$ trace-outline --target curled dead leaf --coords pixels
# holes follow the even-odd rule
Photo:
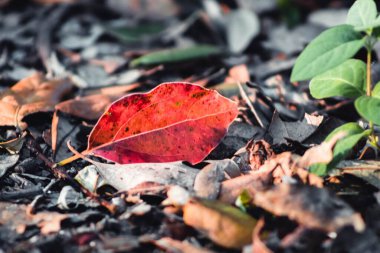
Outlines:
[[[273,150],[271,148],[270,144],[268,143],[264,140],[254,141],[256,140],[252,140],[250,141],[249,141],[246,147],[247,154],[249,163],[252,170],[258,170],[260,166],[262,166],[266,160],[273,156],[274,154]]]
[[[7,150],[10,154],[18,154],[21,149],[25,140],[25,138],[27,134],[27,132],[23,132],[20,136],[11,140],[0,142],[0,149],[2,148]]]

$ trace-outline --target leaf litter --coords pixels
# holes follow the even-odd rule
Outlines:
[[[377,252],[376,244],[379,240],[377,224],[379,178],[377,161],[348,160],[335,165],[336,155],[350,151],[350,159],[358,158],[365,143],[351,145],[350,137],[355,127],[349,127],[345,137],[325,138],[336,126],[346,123],[347,117],[358,119],[350,105],[340,98],[315,101],[309,95],[310,91],[306,82],[290,83],[290,71],[300,50],[325,28],[341,22],[341,14],[350,6],[342,0],[333,4],[317,2],[276,5],[275,1],[215,1],[180,3],[176,1],[108,1],[100,3],[73,1],[31,1],[21,7],[13,1],[1,2],[0,69],[1,100],[0,141],[0,208],[0,249],[6,252],[50,252],[59,248],[62,252],[91,250],[151,252],[331,252]],[[73,155],[66,146],[67,140],[81,152],[75,161],[64,166],[54,164]],[[318,177],[313,166],[335,167],[326,177]],[[289,20],[291,11],[308,21],[284,24],[282,20]],[[304,66],[303,77],[313,70],[313,66]],[[376,159],[375,154],[367,153],[365,159]],[[367,132],[360,132],[355,138],[363,137]],[[149,105],[147,109],[139,107],[140,103]],[[175,128],[184,132],[172,134]],[[355,40],[357,33],[350,30]],[[154,92],[163,92],[154,98]]]

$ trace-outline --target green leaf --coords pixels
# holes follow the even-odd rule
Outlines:
[[[374,87],[372,91],[372,96],[378,98],[380,98],[380,82],[378,82]]]
[[[315,77],[311,80],[310,85],[310,91],[312,96],[318,99],[331,97],[336,96],[340,96],[352,98],[361,96],[361,95],[365,94],[366,68],[365,63],[359,60],[353,59],[349,59],[342,64]]]
[[[337,66],[353,56],[364,44],[365,40],[359,32],[354,31],[353,27],[349,25],[341,25],[329,29],[323,32],[308,45],[297,59],[291,75],[291,81],[297,81],[306,80],[314,77],[317,75]]]
[[[217,47],[209,45],[197,45],[189,48],[173,49],[163,50],[147,54],[136,59],[131,62],[131,66],[134,67],[144,65],[153,65],[169,63],[173,63],[182,61],[191,60],[217,55],[222,53],[221,49]]]
[[[361,117],[378,125],[380,125],[380,97],[376,96],[374,97],[362,96],[355,100],[355,107]],[[376,94],[378,95],[378,90],[376,90]]]
[[[337,128],[326,137],[326,141],[330,140],[333,136],[340,132],[345,132],[346,136],[342,139],[337,142],[334,148],[333,153],[333,160],[328,164],[317,164],[310,167],[310,172],[322,176],[326,175],[330,169],[334,168],[339,162],[348,156],[356,144],[362,139],[370,135],[370,130],[365,130],[356,123],[351,122],[341,126]]]
[[[347,15],[347,24],[352,25],[356,31],[363,31],[374,28],[375,27],[380,25],[380,19],[376,19],[377,15],[377,8],[375,2],[372,0],[357,0],[352,6],[349,11]]]

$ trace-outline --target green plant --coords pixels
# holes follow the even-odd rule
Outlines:
[[[359,141],[366,138],[369,145],[376,149],[380,149],[377,136],[374,131],[374,124],[380,125],[380,82],[372,88],[371,71],[371,56],[372,50],[375,44],[380,38],[380,18],[374,0],[357,0],[350,9],[347,16],[347,24],[334,27],[323,32],[308,45],[300,55],[296,62],[291,75],[291,81],[298,81],[311,79],[310,86],[310,91],[312,96],[319,99],[340,96],[355,99],[355,107],[360,116],[369,122],[369,129],[364,129],[356,123],[351,122],[341,126],[334,130],[327,138],[328,139],[338,132],[342,131],[346,131],[346,137],[338,142],[334,149],[334,160],[328,164],[320,164],[311,168],[312,172],[319,175],[324,175],[340,161],[345,158]],[[362,60],[351,59],[363,46],[367,52],[367,60],[365,64]]]

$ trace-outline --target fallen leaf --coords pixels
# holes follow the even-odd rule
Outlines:
[[[74,115],[74,116],[88,120],[95,120],[99,118],[110,104],[138,86],[138,84],[134,85],[129,85],[122,87],[118,86],[99,89],[100,94],[96,94],[90,95],[83,97],[77,97],[73,99],[67,100],[56,105],[55,109],[68,114]]]
[[[323,187],[323,179],[309,172],[306,167],[301,167],[297,162],[303,159],[298,156],[289,152],[283,152],[283,153],[273,156],[268,160],[259,168],[258,172],[271,174],[274,180],[274,184],[278,184],[282,182],[284,176],[289,176],[287,177],[295,176],[299,177],[303,183],[316,186],[317,187]],[[317,157],[313,159],[318,159]]]
[[[254,37],[257,36],[260,31],[260,22],[257,16],[253,11],[246,9],[238,9],[232,11],[225,17],[226,23],[226,35],[229,48],[231,52],[235,53],[239,53],[246,49],[249,45]]]
[[[0,154],[0,178],[4,176],[8,170],[14,166],[18,162],[19,156],[18,154],[11,154],[13,155],[5,154]]]
[[[182,48],[168,49],[150,53],[140,57],[130,62],[132,67],[148,65],[153,65],[173,63],[184,61],[194,60],[208,57],[218,55],[222,53],[221,49],[217,47],[209,45],[198,45],[186,48]]]
[[[275,155],[274,154],[274,153],[269,143],[268,143],[264,140],[254,141],[256,140],[252,140],[247,143],[246,149],[247,153],[247,159],[250,166],[252,170],[257,170],[263,165],[266,160]]]
[[[278,112],[273,115],[272,121],[269,128],[269,132],[273,138],[273,144],[278,144],[285,143],[287,138],[291,140],[301,142],[311,135],[318,127],[318,125],[321,121],[321,116],[318,117],[305,114],[305,118],[301,121],[295,122],[287,122],[282,120]],[[312,119],[313,116],[316,119]]]
[[[362,160],[344,160],[337,165],[336,168],[331,171],[331,175],[337,176],[345,174],[349,174],[362,179],[379,189],[380,189],[380,161]]]
[[[21,121],[25,116],[34,113],[43,111],[52,111],[57,103],[61,100],[64,95],[72,89],[72,86],[67,79],[48,80],[40,73],[35,73],[35,74],[20,81],[10,88],[0,93],[0,106],[2,109],[0,113],[0,126],[17,126],[24,130],[27,126],[26,123]]]
[[[88,147],[82,154],[93,154],[121,164],[151,162],[168,162],[184,160],[194,164],[199,163],[211,152],[225,135],[229,126],[238,114],[237,104],[214,91],[187,83],[165,83],[160,85],[147,94],[134,94],[126,96],[113,103],[99,120],[89,136]],[[80,157],[75,156],[58,163],[62,165]]]
[[[325,189],[306,185],[299,185],[283,183],[274,187],[270,190],[258,192],[254,195],[253,203],[258,206],[277,216],[286,216],[306,227],[329,232],[335,232],[344,227],[350,225],[354,227],[358,231],[363,231],[365,227],[365,223],[359,214],[354,211],[350,206],[340,199],[335,196]]]
[[[272,183],[272,179],[271,174],[267,173],[259,173],[257,172],[249,174],[240,176],[229,180],[223,181],[220,188],[220,192],[218,198],[219,201],[226,203],[235,203],[235,200],[244,192],[252,196],[257,192],[265,189],[269,187]]]
[[[247,214],[232,206],[215,201],[193,199],[183,206],[183,218],[185,223],[205,233],[213,241],[217,244],[227,248],[231,248],[240,249],[244,246],[251,243],[252,239],[252,232],[256,224],[256,220]]]
[[[332,161],[334,157],[333,154],[333,149],[338,140],[339,140],[345,137],[347,135],[343,132],[341,132],[337,134],[332,138],[327,141],[321,143],[321,144],[311,148],[307,150],[301,158],[297,161],[297,165],[304,168],[307,168],[315,164],[320,163],[326,163],[326,164]]]
[[[70,114],[74,116],[88,120],[95,120],[99,118],[104,112],[107,107],[114,101],[123,95],[116,96],[99,94],[100,95],[93,95],[85,97],[71,99],[66,101],[62,102],[55,106],[55,109],[65,113]]]
[[[97,170],[107,184],[112,186],[119,191],[127,191],[145,182],[152,182],[164,185],[177,185],[188,189],[192,189],[196,174],[198,173],[198,170],[185,165],[179,162],[167,163],[146,163],[134,164],[118,165],[108,164],[91,161],[92,164],[95,165]]]
[[[19,137],[6,141],[0,142],[0,149],[2,148],[6,150],[11,154],[18,154],[21,149],[25,140],[27,133],[25,130]]]
[[[236,163],[228,159],[224,159],[226,160],[214,161],[204,167],[197,175],[194,182],[194,190],[197,197],[209,199],[216,199],[218,195],[220,190],[221,182],[226,179],[226,174],[235,177],[241,175],[239,168]]]

